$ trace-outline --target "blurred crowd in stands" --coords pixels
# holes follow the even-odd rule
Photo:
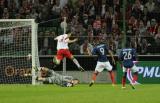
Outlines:
[[[126,11],[125,15],[126,21],[125,19],[126,31],[126,37],[124,40],[123,21],[123,5],[122,0],[0,0],[0,19],[35,19],[39,24],[39,28],[45,28],[47,29],[42,29],[38,32],[39,42],[39,52],[41,55],[50,54],[54,54],[56,50],[56,42],[52,39],[56,36],[61,34],[61,30],[63,25],[63,17],[67,17],[67,27],[72,33],[73,37],[78,37],[79,41],[70,45],[70,48],[73,53],[78,55],[80,54],[85,55],[87,46],[92,49],[97,40],[102,39],[108,44],[110,49],[116,54],[122,47],[123,42],[125,41],[136,48],[139,54],[156,54],[160,53],[160,0],[126,0]]]

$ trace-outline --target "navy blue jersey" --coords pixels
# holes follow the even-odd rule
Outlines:
[[[101,44],[97,45],[97,46],[93,48],[92,53],[94,55],[98,55],[98,61],[103,62],[104,62],[108,61],[107,56],[106,56],[108,52],[108,48],[106,44]]]
[[[129,68],[133,67],[134,63],[132,62],[136,60],[136,50],[132,48],[124,48],[126,49],[122,49],[119,55],[119,59],[121,60],[124,67]]]

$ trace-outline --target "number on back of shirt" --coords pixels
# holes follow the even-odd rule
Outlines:
[[[132,57],[131,51],[126,52],[128,51],[124,51],[123,54],[124,56],[124,60],[131,59]]]
[[[104,48],[100,48],[100,51],[103,56],[105,53],[105,52]]]
[[[66,38],[67,37],[62,36],[60,40],[60,42],[65,42]]]

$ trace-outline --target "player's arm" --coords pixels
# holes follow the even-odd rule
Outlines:
[[[78,41],[78,39],[76,38],[72,40],[68,39],[67,41],[68,43],[72,43]]]
[[[70,38],[72,34],[70,33],[68,33],[67,36],[67,38]]]
[[[78,39],[76,38],[72,40],[68,39],[70,38],[72,34],[70,33],[68,33],[66,38],[65,39],[67,43],[72,43],[78,41]]]
[[[112,59],[112,61],[115,65],[115,60],[113,56],[113,54],[111,50],[108,51],[108,52]]]
[[[58,37],[60,36],[58,36],[54,38],[54,40],[58,40]]]
[[[67,40],[71,37],[72,34],[70,33],[68,33],[66,38],[64,39]]]

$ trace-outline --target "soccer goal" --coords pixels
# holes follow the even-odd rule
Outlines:
[[[0,84],[34,84],[32,85],[36,84],[35,77],[35,73],[36,75],[34,68],[39,66],[38,48],[37,33],[37,24],[36,24],[34,19],[1,19],[0,22]],[[30,75],[25,75],[27,74],[32,74]]]

